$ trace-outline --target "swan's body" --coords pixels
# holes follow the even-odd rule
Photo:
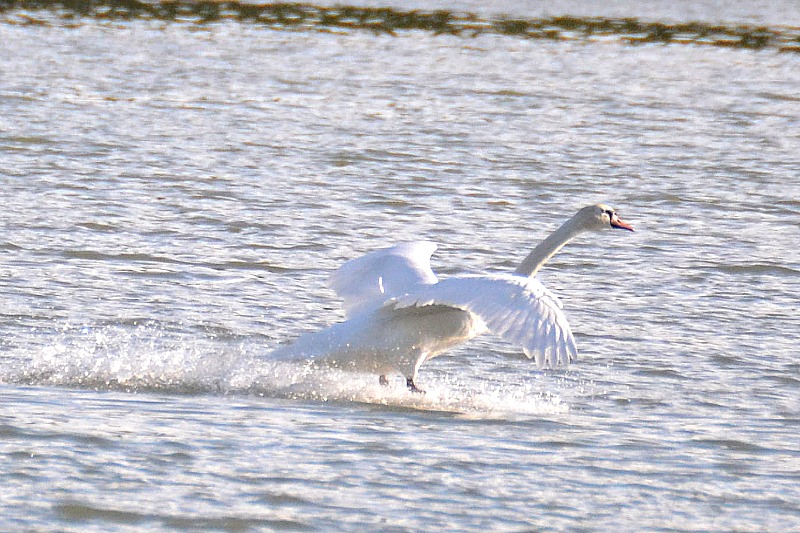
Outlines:
[[[575,341],[558,299],[533,277],[547,260],[579,233],[613,227],[633,231],[632,227],[619,219],[612,209],[601,205],[584,207],[531,252],[513,274],[454,277],[439,281],[430,267],[430,258],[437,245],[427,242],[412,242],[373,252],[345,263],[331,276],[330,285],[343,300],[348,319],[323,330],[303,335],[292,344],[274,351],[275,357],[300,357],[355,370],[378,373],[384,385],[388,373],[399,372],[404,375],[411,390],[418,391],[414,381],[421,365],[429,359],[486,331],[492,331],[511,343],[518,346],[541,367],[566,365],[578,356]]]

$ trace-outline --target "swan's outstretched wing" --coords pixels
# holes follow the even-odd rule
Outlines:
[[[450,278],[399,298],[387,304],[397,308],[418,307],[430,305],[446,305],[470,312],[482,319],[488,329],[512,344],[522,347],[528,358],[533,357],[540,368],[546,364],[554,368],[560,364],[566,365],[577,357],[577,350],[572,333],[562,309],[560,301],[536,279],[519,276],[477,276]]]
[[[344,301],[343,305],[348,317],[371,308],[380,308],[388,299],[414,292],[428,285],[436,283],[437,279],[430,266],[430,257],[438,246],[432,242],[419,241],[405,243],[369,253],[361,257],[348,261],[332,274],[329,280],[329,285]]]

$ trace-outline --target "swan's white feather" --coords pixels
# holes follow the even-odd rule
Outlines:
[[[343,306],[348,317],[381,307],[386,300],[414,292],[428,285],[437,283],[437,279],[430,266],[430,257],[437,248],[435,243],[424,241],[418,241],[399,244],[392,247],[374,251],[345,263],[330,276],[329,285],[343,301]]]
[[[564,365],[577,358],[577,348],[560,301],[536,279],[512,275],[493,275],[489,276],[469,276],[449,278],[394,299],[385,304],[396,309],[436,305],[453,307],[472,313],[482,320],[488,329],[512,344],[521,347],[529,358],[533,357],[540,368],[547,365],[553,368]]]
[[[615,228],[633,231],[633,227],[620,219],[610,207],[599,204],[582,208],[530,252],[513,274],[457,277],[439,282],[430,267],[430,258],[437,246],[429,242],[411,242],[376,251],[347,262],[331,276],[330,285],[343,300],[348,319],[323,330],[301,336],[294,344],[275,350],[275,357],[300,357],[329,361],[338,366],[384,373],[397,370],[405,375],[412,390],[417,390],[414,381],[419,367],[428,359],[470,339],[488,329],[517,346],[540,367],[566,365],[577,357],[575,341],[558,299],[533,277],[547,260],[580,233]]]

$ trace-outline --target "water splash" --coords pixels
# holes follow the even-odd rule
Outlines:
[[[320,402],[352,402],[401,409],[447,412],[470,418],[508,418],[562,413],[569,410],[557,392],[543,390],[536,380],[512,384],[501,381],[468,379],[450,372],[425,372],[425,395],[410,393],[401,378],[387,386],[379,385],[376,376],[320,366],[310,361],[270,360],[262,340],[236,338],[231,336],[180,331],[158,323],[68,327],[50,334],[50,342],[38,348],[17,348],[0,363],[0,383],[5,383],[133,392],[162,392],[172,394],[236,394]]]
[[[238,364],[236,354],[214,342],[213,338],[203,339],[171,331],[156,323],[68,327],[50,333],[51,342],[39,348],[31,349],[21,348],[12,354],[10,368],[1,368],[0,381],[104,390],[147,391],[163,390],[178,393],[199,393],[223,390],[225,376]]]
[[[376,375],[356,373],[345,370],[315,365],[311,362],[273,361],[262,359],[253,361],[242,375],[231,380],[231,390],[273,397],[330,402],[352,402],[401,409],[446,412],[469,418],[508,418],[537,415],[563,413],[570,409],[557,393],[539,390],[536,382],[513,384],[471,379],[467,380],[449,373],[433,373],[427,370],[423,383],[425,394],[411,393],[405,385],[405,379],[398,376],[387,386],[379,385]]]

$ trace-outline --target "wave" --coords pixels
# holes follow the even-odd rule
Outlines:
[[[176,331],[157,323],[135,323],[66,328],[38,334],[49,337],[36,347],[15,347],[0,361],[0,383],[143,393],[243,395],[320,402],[350,402],[402,409],[446,412],[465,417],[489,418],[554,414],[568,411],[568,407],[557,392],[541,390],[534,379],[525,383],[466,379],[451,372],[430,372],[424,379],[426,395],[411,393],[399,377],[388,386],[380,386],[376,376],[321,366],[307,360],[272,360],[262,339],[247,339],[215,334],[204,335]]]

